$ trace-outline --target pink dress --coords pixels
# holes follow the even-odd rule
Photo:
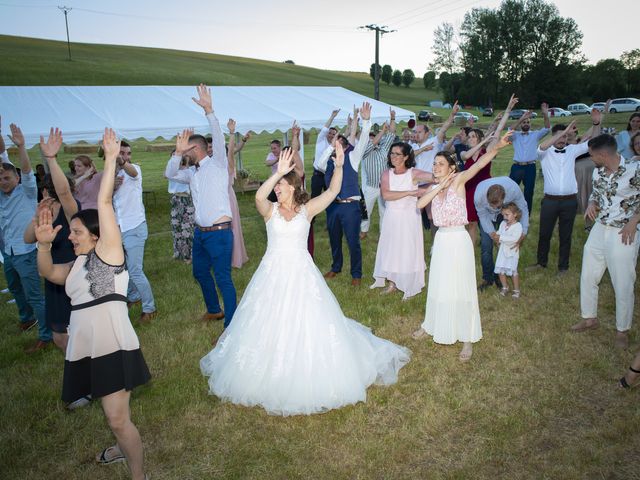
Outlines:
[[[237,199],[233,186],[235,178],[235,172],[229,175],[229,199],[232,216],[233,247],[231,267],[240,268],[248,261],[247,253],[245,248]]]
[[[458,341],[465,342],[477,342],[482,338],[482,334],[476,285],[474,250],[471,239],[465,228],[467,222],[466,199],[458,195],[453,189],[449,188],[444,197],[436,196],[432,201],[432,212],[434,224],[439,227],[435,236],[430,265],[425,319],[421,328],[433,337],[434,342],[442,344],[452,344]]]
[[[425,284],[425,268],[423,234],[420,211],[416,208],[417,196],[408,196],[397,200],[385,201],[385,215],[382,221],[374,271],[375,282],[370,288],[385,287],[385,278],[395,283],[396,287],[404,293],[403,299],[409,298],[421,292]],[[389,169],[389,185],[391,191],[409,191],[418,190],[412,179],[412,168],[401,174],[395,174],[393,169]]]

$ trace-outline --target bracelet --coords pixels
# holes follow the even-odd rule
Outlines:
[[[52,247],[52,243],[49,243],[49,248],[46,250],[40,248],[40,242],[37,242],[36,247],[38,251],[48,252],[51,251]]]
[[[600,125],[600,122],[596,123],[592,123],[593,126],[597,126]]]

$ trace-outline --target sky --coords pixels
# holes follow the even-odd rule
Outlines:
[[[335,4],[321,1],[245,0],[238,2],[224,2],[217,0],[150,1],[114,0],[106,1],[84,0],[0,0],[0,34],[59,40],[66,40],[64,16],[58,5],[72,8],[68,15],[71,42],[128,45],[198,51],[278,61],[293,60],[296,64],[324,69],[367,72],[374,61],[375,33],[358,27],[375,24],[397,31],[382,36],[380,42],[380,62],[401,70],[411,68],[420,78],[433,60],[431,49],[434,28],[446,21],[459,27],[466,12],[475,7],[497,8],[501,0],[406,0],[397,3],[389,0],[352,0]],[[640,0],[612,0],[608,3],[582,0],[556,0],[560,15],[575,19],[583,35],[583,53],[591,64],[605,58],[619,58],[622,52],[640,47],[637,25],[640,9]]]

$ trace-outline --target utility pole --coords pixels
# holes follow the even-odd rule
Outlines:
[[[380,35],[387,33],[391,33],[397,30],[388,30],[388,26],[380,26],[372,24],[368,25],[359,27],[361,29],[367,29],[376,32],[375,41],[375,54],[374,77],[374,99],[379,101],[379,84],[380,76],[379,53],[379,39]]]
[[[69,37],[68,18],[67,20],[68,11],[69,13],[72,9],[72,8],[64,6],[62,7],[58,6],[59,10],[63,11],[65,18],[66,32],[67,36],[68,54],[68,60],[70,61],[72,60],[71,55],[70,42]]]

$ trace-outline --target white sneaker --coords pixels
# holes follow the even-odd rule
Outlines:
[[[5,294],[9,293],[9,289],[7,288],[6,288],[2,290],[1,289],[0,293]]]
[[[66,407],[69,410],[73,410],[84,407],[90,403],[92,399],[91,395],[87,395],[87,396],[82,397],[68,404]]]
[[[9,304],[13,304],[16,303],[16,300],[14,299],[10,299],[12,300],[9,300],[5,303]]]

